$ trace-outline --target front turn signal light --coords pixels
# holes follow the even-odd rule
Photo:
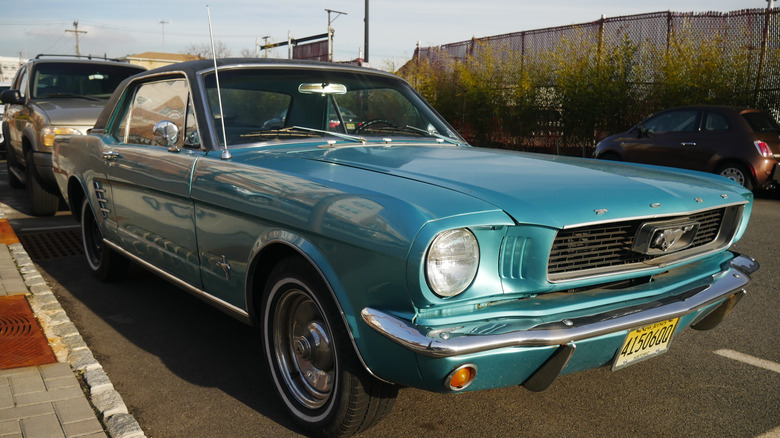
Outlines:
[[[48,147],[52,147],[54,143],[54,139],[56,135],[83,135],[79,130],[73,128],[61,127],[45,126],[41,131],[41,135],[42,141],[44,146]]]
[[[455,391],[459,391],[464,389],[472,383],[476,377],[477,371],[477,366],[472,364],[464,364],[453,370],[446,378],[446,384],[449,389]]]

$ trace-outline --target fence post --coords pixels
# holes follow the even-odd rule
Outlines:
[[[760,55],[759,64],[754,93],[754,106],[758,106],[759,102],[761,86],[763,81],[763,74],[766,55],[767,47],[767,43],[769,32],[769,28],[771,21],[770,19],[772,11],[771,7],[772,3],[769,2],[765,12],[765,18],[760,49]]]
[[[604,27],[606,18],[603,13],[599,21],[598,20],[599,25],[598,32],[597,55],[597,65],[601,64],[603,45],[603,41]]]
[[[666,48],[667,56],[668,56],[671,44],[673,29],[673,21],[672,12],[668,10],[667,15],[667,31]]]

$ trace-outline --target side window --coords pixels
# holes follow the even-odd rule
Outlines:
[[[678,110],[664,113],[652,119],[645,123],[645,128],[651,132],[679,132],[696,131],[698,128],[698,116],[699,112],[696,110]]]
[[[136,89],[131,99],[127,100],[121,121],[114,128],[113,135],[119,141],[124,143],[148,145],[154,144],[153,128],[156,123],[164,120],[171,121],[179,127],[180,134],[176,146],[186,145],[190,147],[199,145],[193,110],[189,98],[189,92],[186,80],[182,79],[171,79],[160,81],[143,83]]]
[[[722,131],[731,129],[729,124],[726,118],[722,115],[717,113],[711,112],[707,112],[705,116],[704,125],[704,131]]]

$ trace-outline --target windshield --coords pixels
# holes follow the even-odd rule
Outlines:
[[[340,72],[316,70],[227,69],[219,71],[225,129],[229,145],[261,141],[318,136],[331,136],[358,141],[375,136],[394,139],[400,137],[442,137],[453,142],[463,141],[406,83],[394,78],[356,72]],[[220,114],[214,75],[210,74],[204,78],[211,112],[221,142]]]
[[[109,64],[67,63],[48,62],[38,64],[35,69],[32,86],[32,98],[69,98],[104,99],[109,98],[121,81],[144,70],[140,68],[126,64]]]

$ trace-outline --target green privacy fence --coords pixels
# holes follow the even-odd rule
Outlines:
[[[711,104],[760,107],[780,119],[780,9],[752,9],[729,12],[687,13],[662,12],[602,19],[589,23],[494,36],[435,47],[417,48],[414,58],[398,72],[409,81],[433,104],[435,108],[475,145],[570,155],[590,156],[596,143],[605,136],[624,130],[643,118],[663,108],[691,104]]]

